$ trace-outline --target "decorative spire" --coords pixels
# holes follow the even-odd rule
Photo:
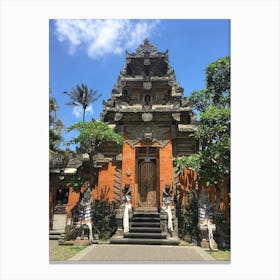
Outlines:
[[[150,53],[157,52],[157,50],[155,46],[149,43],[149,41],[147,38],[144,40],[144,44],[140,44],[137,49],[136,52],[137,53],[145,54],[146,53]]]

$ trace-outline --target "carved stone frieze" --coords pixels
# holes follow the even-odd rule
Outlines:
[[[165,147],[169,141],[168,139],[168,135],[170,132],[170,127],[160,127],[153,122],[152,122],[147,125],[147,123],[142,123],[135,127],[125,127],[125,131],[129,139],[125,141],[133,148],[135,148],[135,146],[139,141],[148,142],[157,142],[161,148]]]

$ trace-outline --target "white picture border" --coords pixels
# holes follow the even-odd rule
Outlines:
[[[1,0],[1,7],[1,178],[0,207],[1,213],[0,279],[130,279],[216,279],[279,279],[279,146],[279,2],[275,0],[251,1],[146,1],[29,1]],[[231,265],[199,265],[195,264],[175,265],[111,265],[57,265],[49,264],[48,241],[48,92],[49,88],[48,73],[48,42],[49,22],[51,18],[193,18],[199,19],[220,18],[231,20],[232,96],[232,240]]]

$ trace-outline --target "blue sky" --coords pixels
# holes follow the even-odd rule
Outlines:
[[[98,91],[103,96],[86,111],[86,120],[99,119],[102,111],[102,101],[110,98],[112,89],[117,80],[118,74],[125,65],[125,51],[134,52],[139,44],[146,38],[160,51],[169,50],[169,61],[175,72],[177,80],[184,89],[184,93],[187,97],[191,92],[205,87],[205,68],[212,62],[221,57],[230,55],[230,20],[224,19],[210,20],[106,20],[56,20],[49,21],[49,84],[51,91],[51,96],[56,99],[59,107],[58,116],[67,127],[76,122],[82,120],[82,112],[79,108],[65,105],[70,99],[62,92],[69,91],[78,84],[85,83],[90,88]],[[63,134],[66,141],[74,134]]]

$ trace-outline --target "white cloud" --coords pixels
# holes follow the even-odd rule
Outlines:
[[[90,19],[82,20],[61,19],[55,21],[56,33],[57,37],[60,42],[69,42],[69,53],[73,54],[78,47],[84,47],[86,50],[89,57],[96,59],[108,54],[121,54],[127,49],[136,48],[145,38],[149,38],[152,32],[154,32],[159,22],[158,20],[130,20],[126,19],[120,20],[88,20]]]
[[[76,118],[82,118],[83,112],[83,108],[80,106],[74,106],[72,113]],[[92,105],[89,105],[86,109],[85,113],[86,111],[85,115],[89,114],[91,115],[93,114],[93,110]]]

